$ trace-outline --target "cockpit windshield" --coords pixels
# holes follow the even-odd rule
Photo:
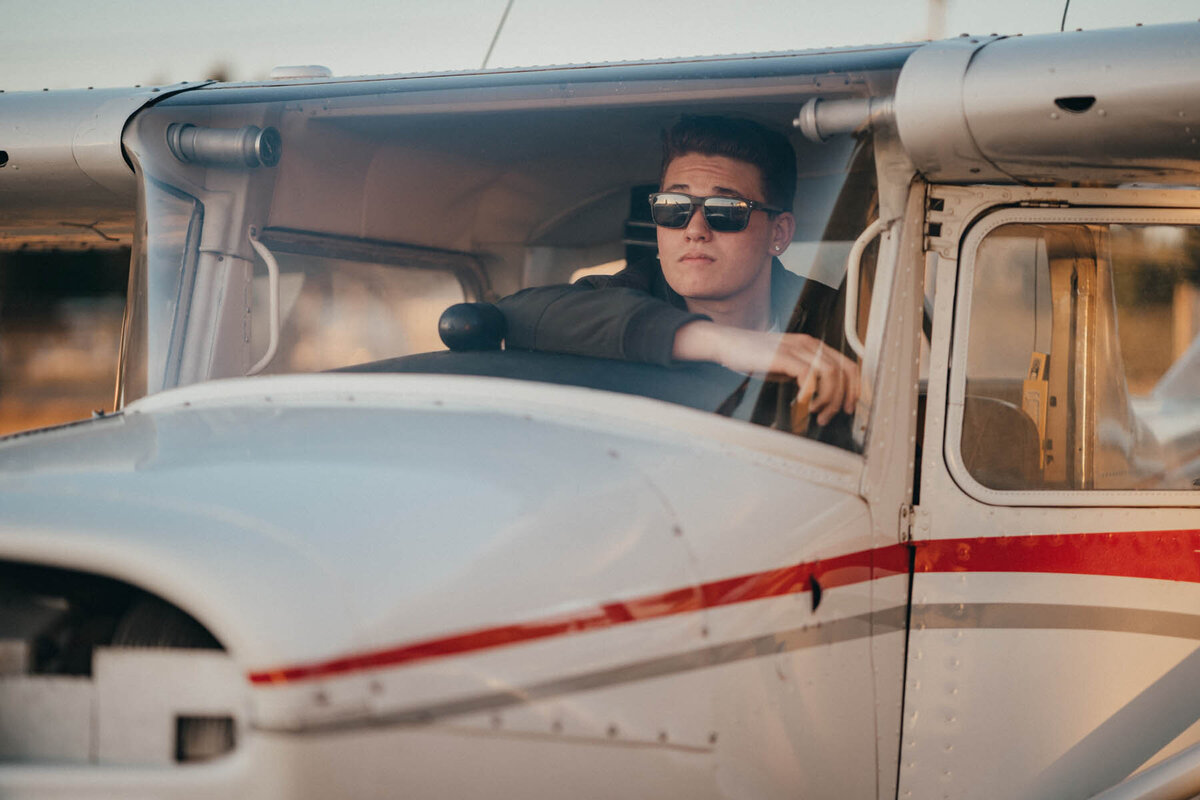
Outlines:
[[[812,421],[795,413],[788,393],[773,376],[676,363],[626,368],[610,359],[568,368],[539,352],[513,357],[514,348],[459,357],[446,351],[437,326],[444,309],[459,303],[490,303],[530,287],[564,284],[581,275],[610,275],[642,263],[656,269],[657,239],[648,196],[659,189],[663,133],[686,114],[750,120],[790,141],[797,167],[794,224],[774,266],[791,292],[784,313],[775,313],[759,327],[780,334],[795,325],[853,363],[842,332],[845,260],[853,241],[878,212],[872,142],[864,136],[816,145],[795,134],[791,123],[806,98],[829,90],[818,77],[797,75],[772,78],[696,79],[479,84],[445,77],[388,82],[377,92],[335,84],[300,87],[226,87],[184,93],[137,116],[125,137],[139,173],[144,224],[139,230],[122,352],[121,404],[173,387],[226,377],[338,370],[453,372],[566,382],[653,396],[811,435]],[[716,379],[712,400],[650,388],[685,374]],[[880,77],[859,74],[839,83],[845,96],[866,96]],[[874,252],[867,252],[857,306],[864,326]],[[545,353],[584,358],[589,352],[549,346]]]

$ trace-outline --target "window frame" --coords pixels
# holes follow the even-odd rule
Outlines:
[[[465,301],[481,301],[494,296],[488,275],[478,257],[471,253],[438,249],[382,240],[358,238],[298,229],[267,227],[262,232],[262,242],[273,252],[283,253],[427,270],[452,274],[463,290]]]
[[[975,220],[960,241],[952,345],[949,367],[943,456],[952,479],[968,496],[987,504],[1001,506],[1053,506],[1200,507],[1200,490],[1027,489],[1013,490],[990,488],[978,482],[965,466],[961,451],[967,371],[968,340],[977,253],[984,239],[999,227],[1012,224],[1072,225],[1077,224],[1177,225],[1200,226],[1200,208],[1080,208],[1007,207],[986,212]]]
[[[201,199],[181,188],[147,175],[139,184],[137,226],[132,247],[125,309],[122,321],[116,373],[114,409],[120,410],[129,402],[179,385],[180,361],[179,355],[186,335],[190,309],[193,300],[207,207]],[[152,335],[147,309],[141,309],[143,332],[135,329],[140,312],[133,304],[144,302],[143,293],[149,292],[150,281],[152,240],[158,233],[150,234],[149,194],[151,190],[184,203],[191,203],[191,208],[178,261],[178,278],[171,315],[170,329],[161,363],[154,371],[149,344],[142,345],[147,351],[141,356],[145,363],[135,365],[138,343],[133,340],[142,334]],[[139,392],[130,392],[129,380],[145,380]]]

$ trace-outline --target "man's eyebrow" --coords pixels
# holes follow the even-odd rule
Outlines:
[[[713,196],[723,196],[744,197],[744,193],[729,187],[717,186],[713,188]],[[671,191],[687,193],[690,187],[689,184],[676,183],[665,187],[661,191]]]

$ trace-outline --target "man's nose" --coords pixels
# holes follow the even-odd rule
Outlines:
[[[685,229],[685,234],[688,240],[706,240],[711,238],[712,231],[705,218],[702,207],[695,206],[692,214]]]

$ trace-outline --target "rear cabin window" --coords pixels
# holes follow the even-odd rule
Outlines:
[[[1102,223],[1094,224],[1006,224],[988,233],[975,250],[960,443],[962,462],[973,478],[987,488],[1005,490],[1200,490],[1200,228],[1190,226]]]

